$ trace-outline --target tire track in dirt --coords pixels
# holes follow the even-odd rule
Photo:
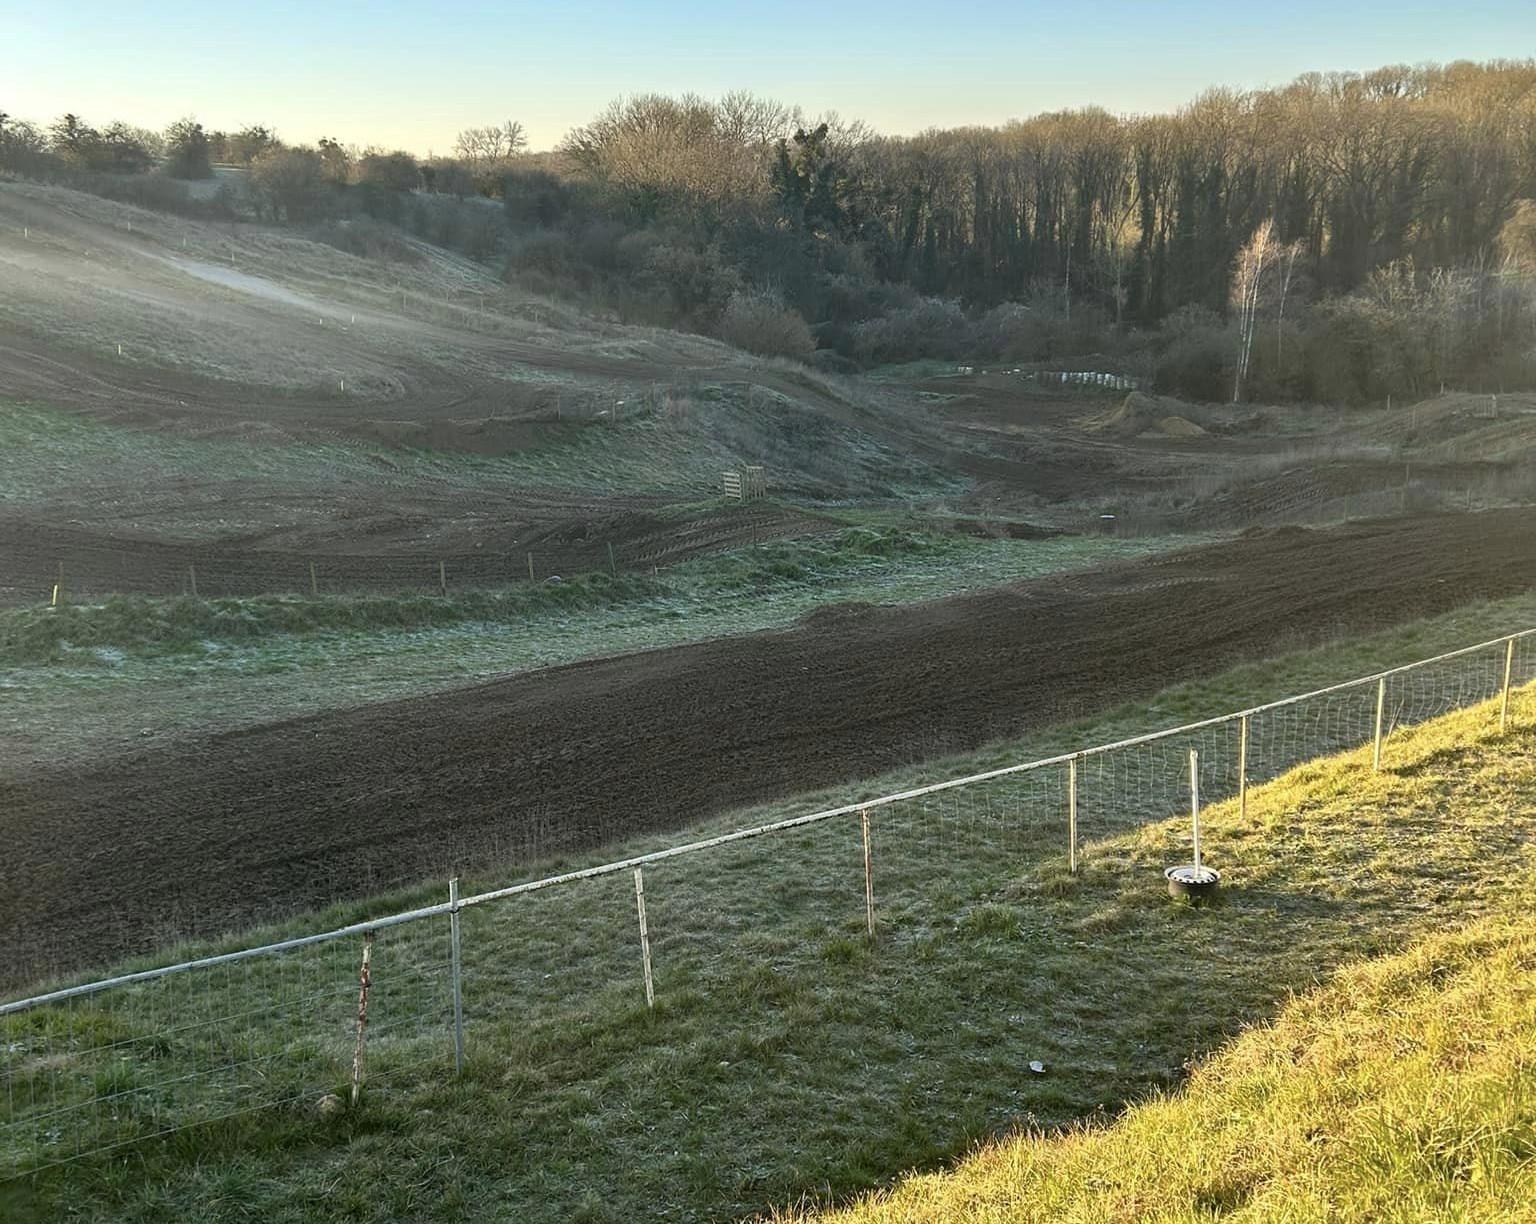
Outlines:
[[[0,965],[12,983],[40,970],[83,966],[156,945],[169,929],[205,935],[475,863],[515,860],[680,825],[708,814],[848,780],[1088,713],[1295,643],[1378,629],[1475,600],[1510,595],[1536,584],[1536,510],[1358,525],[1329,531],[1276,530],[1163,558],[912,606],[817,616],[794,628],[520,674],[479,687],[211,735],[94,768],[25,774],[0,782],[0,823],[7,849],[0,867]]]

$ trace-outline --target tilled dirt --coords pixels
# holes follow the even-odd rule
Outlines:
[[[433,503],[412,514],[375,505],[308,531],[293,528],[209,542],[179,542],[151,535],[58,524],[37,512],[0,515],[0,603],[35,604],[46,600],[61,576],[65,599],[82,600],[117,594],[170,595],[196,593],[205,598],[280,594],[403,593],[495,587],[530,579],[540,581],[608,570],[645,573],[701,555],[772,540],[821,534],[838,529],[834,521],[767,503],[666,513],[661,498],[616,498],[597,504],[570,495],[524,495],[476,504],[461,495],[450,507]],[[435,538],[429,549],[422,536]]]
[[[13,984],[46,970],[90,965],[152,946],[168,933],[207,934],[474,863],[503,862],[680,825],[705,815],[859,777],[1090,712],[1294,643],[1347,631],[1364,631],[1527,589],[1536,581],[1536,510],[1365,524],[1322,532],[1288,528],[1150,560],[915,606],[817,615],[796,628],[525,673],[483,686],[213,735],[76,773],[66,765],[0,782],[0,977]]]

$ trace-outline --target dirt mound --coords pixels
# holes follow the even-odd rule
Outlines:
[[[1170,437],[1202,437],[1208,432],[1188,417],[1189,406],[1174,398],[1154,396],[1137,390],[1129,393],[1112,411],[1085,419],[1082,426],[1089,432],[1110,434],[1128,438],[1155,432]]]
[[[11,773],[0,786],[7,861],[0,882],[0,973],[11,983],[43,969],[67,970],[154,946],[173,922],[204,935],[479,864],[526,861],[853,779],[1093,712],[1273,650],[1274,643],[1375,628],[1530,589],[1536,509],[1268,535],[932,603],[831,615],[795,629],[590,661],[435,695],[292,720],[156,747],[106,764]]]
[[[1161,418],[1157,423],[1158,431],[1165,436],[1177,438],[1184,437],[1200,437],[1207,436],[1207,431],[1199,425],[1180,415],[1170,415]]]

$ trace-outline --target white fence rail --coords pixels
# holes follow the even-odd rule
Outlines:
[[[64,987],[0,1004],[0,1180],[256,1110],[313,1099],[328,1087],[340,1096],[432,1065],[448,1076],[473,1056],[474,1027],[507,1009],[549,1007],[576,996],[654,999],[681,981],[708,990],[708,946],[756,938],[776,924],[875,935],[881,910],[943,905],[944,867],[1005,878],[1021,855],[1059,855],[1066,870],[1077,871],[1095,839],[1189,809],[1190,794],[1246,802],[1247,787],[1315,756],[1371,743],[1379,764],[1393,729],[1496,698],[1500,727],[1510,722],[1509,693],[1536,678],[1536,628],[1231,714],[826,809],[461,898],[454,881],[444,902],[295,938]],[[763,858],[737,859],[739,844],[768,836],[798,856],[799,874],[775,894],[728,882],[732,872],[757,870]],[[513,921],[521,942],[520,965],[499,955]],[[709,907],[668,905],[686,889],[688,897],[709,897]]]

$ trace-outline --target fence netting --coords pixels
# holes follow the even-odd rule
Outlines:
[[[451,1077],[461,1052],[473,1063],[477,1046],[496,1049],[508,1082],[556,1067],[568,1043],[620,1048],[640,1017],[686,1010],[698,998],[748,997],[787,982],[813,982],[826,967],[858,957],[872,938],[904,955],[920,955],[930,931],[984,905],[1029,871],[1091,868],[1098,843],[1150,822],[1190,813],[1193,769],[1202,803],[1225,801],[1312,758],[1375,744],[1378,727],[1389,763],[1393,732],[1484,702],[1496,721],[1503,693],[1528,706],[1536,669],[1536,637],[1522,635],[1242,714],[811,816],[744,836],[728,836],[473,899],[458,912],[458,957],[447,906],[268,948],[244,949],[140,976],[0,1005],[0,1179],[262,1111],[288,1111],[298,1124],[359,1091],[388,1095],[396,1084]]]

